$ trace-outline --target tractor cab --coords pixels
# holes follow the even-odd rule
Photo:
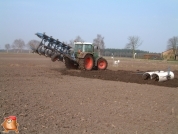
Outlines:
[[[86,42],[74,42],[75,47],[74,48],[74,52],[78,53],[77,52],[79,53],[82,52],[88,52],[93,53],[94,51],[94,47],[92,43]]]
[[[96,47],[91,43],[87,42],[74,42],[74,51],[76,59],[81,52],[84,53],[91,53],[93,55],[94,59],[98,57],[98,53],[95,51]]]

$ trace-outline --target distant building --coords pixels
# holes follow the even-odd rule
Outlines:
[[[171,60],[175,59],[178,60],[178,53],[176,54],[175,55],[173,49],[169,49],[163,52],[162,53],[162,58],[168,60],[173,59]]]
[[[154,60],[162,59],[161,54],[157,53],[146,53],[148,54],[144,54],[143,57],[145,59],[156,59]]]

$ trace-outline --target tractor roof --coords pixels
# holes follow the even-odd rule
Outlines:
[[[90,45],[88,44],[92,45],[92,43],[88,42],[74,42],[74,44],[87,44]]]

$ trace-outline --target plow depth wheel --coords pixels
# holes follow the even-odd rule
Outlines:
[[[99,70],[105,70],[106,69],[108,64],[106,60],[102,58],[100,58],[97,63],[97,66]]]
[[[90,55],[86,55],[84,59],[84,66],[85,70],[91,70],[93,67],[93,57]]]

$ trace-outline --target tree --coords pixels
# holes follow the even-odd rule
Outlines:
[[[36,40],[32,40],[27,43],[27,48],[29,48],[29,53],[31,49],[32,50],[35,51],[39,45],[40,43],[40,42]]]
[[[17,47],[13,44],[12,43],[11,47],[14,51],[14,53]]]
[[[13,43],[13,47],[15,47],[20,50],[21,50],[22,53],[22,50],[25,46],[25,42],[21,39],[16,39]]]
[[[127,49],[131,49],[132,51],[132,55],[134,59],[135,57],[135,51],[142,43],[143,42],[139,40],[141,39],[137,36],[130,36],[128,37],[129,43],[127,43],[125,48]]]
[[[111,52],[109,51],[105,51],[105,56],[110,56],[111,54]]]
[[[11,44],[5,44],[5,47],[7,52],[7,54],[11,46],[9,45]]]
[[[74,41],[77,42],[84,42],[84,40],[79,36],[78,35]]]
[[[93,44],[97,46],[99,49],[99,56],[100,54],[103,55],[104,53],[105,45],[104,41],[104,37],[103,37],[99,34],[96,35],[98,36],[94,39],[93,40]]]
[[[75,41],[71,40],[69,42],[69,46],[74,47],[74,43],[73,42]]]
[[[178,43],[178,37],[174,37],[176,36],[173,37],[168,40],[167,50],[168,49],[173,49],[173,53],[174,53],[176,59],[177,48],[178,46],[177,47]]]

